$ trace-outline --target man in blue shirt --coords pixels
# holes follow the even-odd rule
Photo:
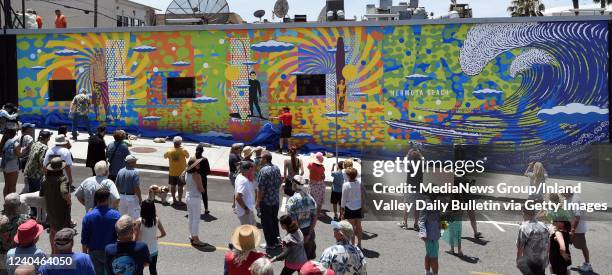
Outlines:
[[[96,275],[93,264],[88,254],[73,252],[74,238],[77,234],[76,230],[69,228],[64,228],[56,233],[54,243],[58,254],[53,256],[58,257],[59,261],[71,257],[73,261],[69,264],[63,265],[61,263],[58,265],[47,264],[41,267],[40,272],[41,275]]]
[[[135,169],[136,165],[137,159],[134,155],[128,155],[125,159],[126,167],[119,170],[117,177],[116,183],[120,196],[119,210],[122,215],[128,215],[134,219],[140,218],[140,205],[142,201],[139,183],[139,172]]]
[[[115,141],[111,143],[107,146],[106,157],[109,163],[109,174],[108,178],[115,182],[118,174],[119,170],[125,167],[125,159],[130,153],[129,148],[125,141],[127,135],[124,131],[120,130],[116,130],[113,136]]]
[[[270,152],[264,151],[261,155],[261,168],[257,176],[256,180],[258,184],[257,208],[260,209],[262,227],[266,241],[267,247],[273,248],[281,246],[278,240],[279,236],[279,228],[278,215],[280,200],[280,195],[279,193],[282,182],[280,170],[276,165],[272,164],[272,156]]]
[[[143,275],[143,268],[149,264],[150,260],[150,254],[147,246],[144,242],[138,241],[134,241],[133,234],[134,226],[133,219],[125,214],[117,222],[115,228],[118,238],[117,243],[111,244],[108,245],[105,250],[106,254],[106,265],[110,275],[121,274]]]
[[[106,259],[104,250],[108,244],[114,243],[117,239],[115,228],[115,223],[120,219],[120,213],[116,210],[109,208],[109,203],[110,191],[105,188],[98,189],[94,196],[95,208],[86,214],[82,222],[82,230],[81,243],[83,247],[83,252],[89,254],[94,265],[96,274],[104,274],[106,269],[105,265]]]

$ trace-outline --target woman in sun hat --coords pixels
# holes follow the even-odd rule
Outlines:
[[[47,221],[50,226],[50,233],[51,247],[53,247],[52,239],[54,240],[55,233],[65,227],[71,227],[70,210],[71,201],[70,186],[68,179],[63,172],[63,171],[67,164],[59,157],[53,157],[46,167],[47,171],[41,186],[40,195],[44,197],[47,216]]]
[[[317,204],[317,216],[321,218],[321,212],[322,206],[324,202],[325,190],[326,189],[324,181],[325,177],[324,156],[322,152],[318,152],[313,155],[313,160],[307,167],[309,171],[309,176],[310,184],[309,186],[310,190],[310,194],[314,199]]]
[[[265,257],[265,253],[258,252],[255,248],[259,245],[261,238],[261,234],[258,228],[252,225],[241,225],[235,229],[231,237],[230,250],[225,255],[225,259],[224,274],[233,275],[250,275],[249,267],[259,258]]]
[[[186,188],[187,193],[186,196],[186,200],[188,216],[188,221],[190,233],[190,240],[192,245],[198,246],[206,245],[200,241],[198,236],[201,210],[202,193],[204,190],[202,183],[202,178],[199,173],[201,158],[197,159],[194,155],[188,160],[185,178]]]

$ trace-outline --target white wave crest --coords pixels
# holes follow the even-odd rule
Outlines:
[[[562,113],[569,114],[583,114],[594,113],[602,115],[608,114],[608,109],[590,105],[585,105],[581,103],[571,103],[564,106],[556,106],[550,109],[543,109],[538,112],[538,115],[543,114],[554,115]]]
[[[544,50],[536,49],[531,49],[519,55],[512,63],[510,67],[510,76],[514,77],[521,72],[529,70],[531,67],[537,64],[549,64],[553,62],[554,58]]]

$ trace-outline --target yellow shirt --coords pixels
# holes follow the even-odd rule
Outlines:
[[[164,154],[164,158],[169,160],[169,176],[180,176],[182,172],[186,169],[187,165],[187,159],[189,158],[189,154],[187,150],[180,148],[173,148],[169,150]]]

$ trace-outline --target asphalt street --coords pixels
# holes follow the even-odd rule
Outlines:
[[[202,215],[200,229],[200,239],[211,246],[200,250],[189,246],[186,210],[157,204],[157,212],[168,233],[160,242],[158,266],[159,274],[223,274],[223,259],[232,231],[239,223],[231,208],[232,189],[228,179],[214,177],[209,179],[208,187],[211,215]],[[444,252],[449,249],[448,244],[440,240],[440,274],[518,274],[515,264],[516,251],[515,244],[519,222],[497,222],[488,220],[487,217],[479,216],[479,229],[485,237],[479,241],[469,237],[473,234],[468,222],[463,223],[463,250],[466,257],[460,258]],[[367,258],[368,274],[424,274],[423,261],[425,247],[415,231],[400,229],[395,222],[384,221],[365,221],[363,225],[366,235],[363,242],[364,252]],[[611,222],[590,222],[587,239],[591,252],[591,261],[597,274],[612,274],[612,263],[609,256],[612,246],[608,237],[612,235]],[[318,256],[327,247],[334,244],[333,235],[328,218],[319,220],[316,229],[316,237]],[[144,170],[141,173],[141,187],[145,195],[150,185],[166,185],[168,176],[164,172]],[[76,187],[85,178],[91,175],[91,169],[80,166],[73,168]],[[80,232],[80,222],[84,214],[84,209],[77,200],[73,200],[72,217],[78,224],[77,228]],[[571,252],[575,265],[582,263],[582,255],[574,248]],[[48,235],[44,233],[40,240],[40,245],[45,251],[49,251]],[[275,263],[275,271],[279,274],[283,263]],[[328,201],[329,189],[323,209],[331,209]],[[21,190],[24,184],[18,184],[17,190]],[[24,182],[21,174],[18,182]],[[82,249],[77,243],[75,250]],[[269,251],[271,255],[279,251]]]

